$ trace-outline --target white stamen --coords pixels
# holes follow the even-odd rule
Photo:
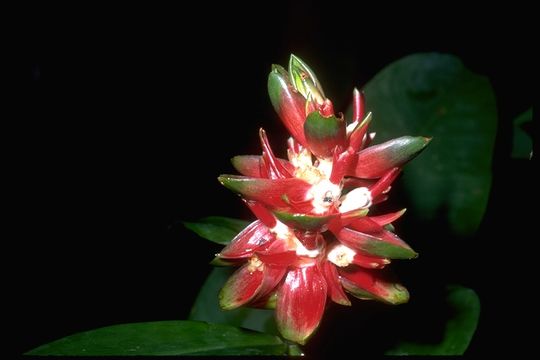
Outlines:
[[[296,254],[299,256],[304,256],[312,258],[316,258],[319,254],[319,250],[318,249],[312,250],[308,250],[298,239],[294,239],[297,246],[296,250]]]
[[[308,195],[312,199],[313,211],[318,214],[326,212],[331,205],[338,200],[341,193],[341,188],[337,185],[332,183],[328,180],[324,179],[315,185],[309,190]]]
[[[312,250],[308,250],[300,241],[294,234],[292,230],[288,226],[278,220],[276,224],[270,231],[274,233],[278,239],[286,242],[290,250],[295,250],[298,256],[304,256],[312,258],[316,258],[319,254],[319,249]]]
[[[291,231],[288,226],[281,222],[277,220],[276,219],[276,224],[272,229],[271,227],[270,231],[275,234],[277,238],[282,239],[287,239],[291,236]]]
[[[351,191],[341,198],[341,205],[339,209],[340,213],[342,213],[362,208],[366,208],[370,207],[372,203],[372,199],[371,194],[368,188],[364,187],[360,187]]]
[[[296,154],[293,153],[289,151],[288,152],[289,159],[295,168],[302,168],[313,165],[311,153],[306,149],[302,149]]]
[[[262,268],[263,264],[261,260],[256,256],[254,256],[250,258],[248,264],[248,271],[251,273],[258,270],[258,271],[262,271],[263,270]]]
[[[344,245],[340,244],[329,251],[327,255],[327,259],[331,262],[340,267],[345,267],[352,263],[356,252],[352,249],[351,249]]]
[[[319,159],[319,163],[317,168],[320,170],[325,177],[326,179],[330,178],[333,166],[333,162],[332,159]]]

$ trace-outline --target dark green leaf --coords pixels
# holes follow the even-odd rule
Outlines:
[[[195,301],[190,314],[189,319],[236,326],[258,331],[274,334],[278,333],[276,328],[272,310],[243,308],[225,311],[220,309],[218,295],[220,290],[231,275],[238,268],[214,268],[202,287]]]
[[[193,231],[201,237],[219,244],[226,245],[242,230],[250,223],[243,220],[217,216],[211,216],[201,219],[196,222],[183,222],[185,227]]]
[[[477,327],[480,311],[480,301],[474,290],[458,286],[450,286],[447,290],[447,302],[452,311],[452,318],[447,322],[443,339],[439,344],[423,344],[408,342],[402,342],[392,349],[386,352],[387,355],[462,355],[468,347]]]
[[[517,117],[513,123],[514,127],[513,132],[513,139],[512,158],[521,158],[530,159],[533,145],[531,137],[523,128],[524,124],[532,122],[532,108]]]
[[[491,184],[491,162],[497,123],[497,113],[494,95],[488,79],[469,71],[458,58],[448,55],[431,53],[412,55],[392,63],[372,79],[365,87],[367,109],[373,112],[374,119],[371,124],[371,131],[376,131],[378,143],[405,135],[434,137],[429,147],[417,158],[405,167],[403,181],[410,197],[411,210],[425,220],[432,220],[446,210],[451,229],[459,234],[472,234],[477,228],[485,211]]]
[[[92,356],[139,355],[286,355],[289,347],[276,336],[259,333],[224,325],[192,321],[163,321],[156,322],[115,325],[72,335],[41,346],[27,353],[29,355],[50,355],[73,356],[79,355]]]

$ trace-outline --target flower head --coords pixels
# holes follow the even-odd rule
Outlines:
[[[356,88],[353,93],[353,114],[348,126],[341,112],[335,115],[332,102],[327,98],[313,71],[299,58],[292,54],[288,71],[278,65],[273,65],[268,81],[268,90],[272,104],[291,135],[287,149],[288,159],[281,159],[274,155],[265,131],[261,129],[259,133],[263,155],[246,155],[233,157],[232,163],[241,175],[220,175],[219,182],[240,195],[257,219],[236,236],[218,255],[221,260],[240,267],[226,283],[220,293],[220,304],[223,309],[233,309],[243,305],[275,309],[278,328],[284,338],[303,344],[319,325],[328,299],[342,305],[352,305],[346,293],[361,299],[373,299],[392,304],[408,302],[409,293],[383,269],[394,259],[411,259],[418,255],[395,234],[391,223],[404,214],[405,210],[371,216],[371,206],[386,200],[392,184],[405,164],[423,150],[430,138],[406,136],[370,146],[375,134],[367,132],[373,114],[365,114],[364,96]]]

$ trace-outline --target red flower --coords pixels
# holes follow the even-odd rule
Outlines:
[[[243,175],[223,175],[218,178],[221,183],[241,196],[258,219],[242,231],[217,255],[221,260],[241,266],[226,283],[220,294],[220,304],[223,309],[233,309],[243,305],[276,309],[276,318],[279,330],[284,338],[303,344],[319,325],[328,298],[339,304],[352,305],[345,292],[361,299],[375,299],[391,304],[408,302],[409,295],[406,289],[395,282],[387,272],[381,270],[393,259],[411,259],[418,255],[394,233],[391,223],[404,214],[404,210],[389,214],[368,216],[371,206],[387,199],[387,195],[402,166],[423,150],[430,138],[406,136],[377,145],[369,146],[375,134],[368,134],[371,113],[364,116],[364,98],[358,90],[353,91],[353,118],[348,126],[341,115],[335,116],[331,101],[325,97],[323,90],[312,70],[298,58],[292,54],[288,71],[275,64],[269,76],[268,86],[271,102],[292,136],[288,142],[288,160],[278,158],[274,155],[265,132],[261,129],[259,134],[263,151],[261,156],[238,156],[232,159],[233,166]]]

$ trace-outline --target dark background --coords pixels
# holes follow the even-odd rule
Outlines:
[[[200,5],[203,9],[171,8],[33,8],[22,11],[24,22],[13,28],[23,75],[23,103],[16,117],[19,185],[24,189],[19,205],[25,215],[15,238],[22,254],[17,283],[17,354],[77,331],[126,322],[185,319],[200,286],[211,268],[206,264],[220,248],[187,232],[180,222],[210,215],[249,217],[240,200],[217,183],[216,176],[233,171],[228,159],[237,154],[258,153],[257,129],[264,126],[277,153],[287,137],[266,95],[266,79],[272,63],[286,64],[290,51],[300,56],[314,68],[337,109],[346,109],[353,86],[362,86],[388,63],[414,52],[436,51],[458,55],[471,70],[490,77],[497,98],[499,126],[495,151],[493,191],[483,225],[475,238],[456,239],[436,231],[446,224],[423,224],[421,233],[413,219],[405,217],[397,231],[424,256],[403,267],[401,278],[419,300],[406,306],[427,314],[422,321],[392,310],[381,315],[384,322],[362,314],[372,306],[354,302],[353,309],[330,309],[311,347],[322,356],[347,345],[361,348],[362,339],[374,332],[385,338],[385,321],[392,326],[392,316],[407,322],[403,332],[419,331],[429,339],[431,331],[443,325],[426,320],[441,307],[437,295],[448,281],[475,288],[482,300],[482,318],[469,353],[480,354],[493,349],[515,351],[521,322],[527,313],[527,288],[521,274],[527,271],[525,243],[534,241],[523,224],[533,219],[524,208],[532,182],[531,162],[511,160],[511,119],[532,106],[532,66],[530,26],[527,22],[505,23],[508,19],[465,8],[454,9],[455,13],[444,7],[410,15],[396,8],[373,10],[358,6],[329,7],[303,2],[292,5]],[[373,313],[385,312],[375,305]]]

